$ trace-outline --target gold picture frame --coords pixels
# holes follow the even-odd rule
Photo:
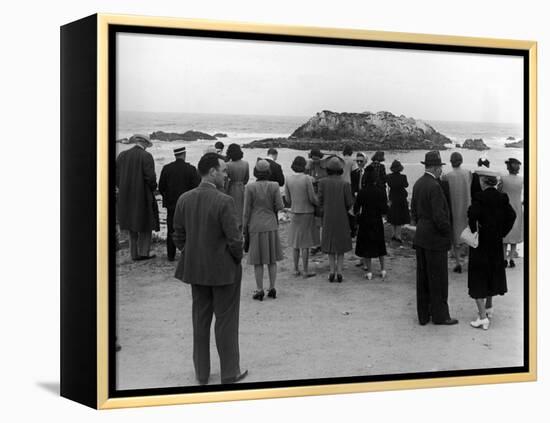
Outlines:
[[[61,394],[66,397],[98,409],[287,397],[500,383],[534,381],[537,377],[537,258],[537,42],[527,41],[345,29],[266,25],[191,19],[98,14],[62,27],[62,299],[61,303],[62,359]],[[109,393],[110,351],[112,339],[109,335],[110,231],[111,226],[109,173],[110,169],[109,144],[110,139],[109,120],[112,115],[109,98],[110,70],[110,28],[145,28],[153,33],[157,30],[189,30],[339,40],[349,40],[429,46],[433,49],[464,48],[514,50],[524,55],[529,72],[524,78],[528,101],[525,125],[529,167],[528,172],[529,238],[528,281],[526,285],[528,312],[525,317],[528,324],[528,367],[525,371],[511,373],[376,381],[336,384],[224,390],[204,392],[132,395],[125,397],[114,397]],[[79,262],[74,255],[75,242],[92,242],[93,246]],[[87,213],[83,224],[74,216],[79,213]],[[76,74],[87,66],[87,77]],[[87,274],[78,276],[80,267]],[[95,189],[85,188],[91,181]],[[81,309],[75,303],[88,304]],[[86,198],[79,203],[78,195]],[[76,182],[74,178],[81,178],[83,182]],[[82,54],[88,62],[83,63]]]

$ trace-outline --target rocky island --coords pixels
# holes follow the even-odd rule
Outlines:
[[[484,143],[483,139],[479,138],[480,139],[466,139],[462,145],[462,148],[467,149],[471,149],[481,151],[491,149]]]
[[[211,135],[202,132],[190,130],[184,133],[166,132],[160,131],[156,131],[150,134],[151,140],[170,141],[182,140],[183,141],[209,140],[216,140],[217,138]]]
[[[524,140],[522,139],[516,142],[505,143],[505,147],[510,148],[523,148],[524,146]]]
[[[430,150],[441,150],[446,149],[445,144],[451,143],[450,139],[437,131],[427,123],[404,115],[398,116],[386,111],[374,113],[369,112],[357,113],[338,113],[330,111],[323,111],[318,113],[298,128],[287,138],[273,138],[257,140],[243,146],[251,148],[262,148],[277,147],[304,150],[315,148],[334,150],[342,150],[346,144],[357,150],[411,150],[415,149]]]

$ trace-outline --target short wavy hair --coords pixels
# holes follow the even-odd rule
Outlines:
[[[228,146],[228,147],[226,151],[226,155],[231,161],[235,161],[239,160],[243,158],[243,153],[241,147],[237,144],[233,143]]]
[[[302,156],[296,156],[293,161],[291,167],[292,170],[298,173],[302,173],[305,172],[306,167],[307,163],[306,159]]]

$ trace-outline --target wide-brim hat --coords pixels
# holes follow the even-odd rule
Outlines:
[[[147,147],[151,147],[153,145],[151,141],[149,136],[144,134],[135,134],[130,137],[129,142],[130,143],[142,143],[146,145]]]
[[[510,158],[504,162],[506,163],[504,164],[517,164],[521,165],[522,163],[518,159],[514,158]]]
[[[430,151],[425,154],[425,160],[420,162],[423,164],[427,167],[434,166],[439,166],[447,164],[441,161],[441,157],[439,151],[435,150],[437,151]]]
[[[400,161],[398,160],[394,160],[391,165],[390,167],[390,171],[395,172],[401,172],[404,168]]]
[[[476,169],[475,172],[477,175],[487,177],[492,177],[496,178],[500,175],[497,172],[489,169]]]
[[[376,161],[380,162],[385,161],[384,151],[376,151],[373,155],[371,159],[372,161]]]
[[[337,156],[332,156],[326,160],[325,165],[326,169],[329,170],[334,171],[338,171],[343,170],[344,166],[344,160]]]
[[[264,159],[258,159],[255,166],[256,171],[261,172],[266,172],[270,171],[270,165],[268,161]]]

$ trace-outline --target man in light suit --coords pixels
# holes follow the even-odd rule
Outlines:
[[[452,325],[457,324],[458,320],[451,318],[447,301],[448,297],[448,278],[447,253],[451,245],[451,228],[449,207],[442,188],[438,180],[442,172],[442,162],[438,151],[426,152],[425,161],[420,162],[425,165],[425,174],[414,184],[411,205],[411,213],[413,220],[416,224],[416,231],[413,242],[417,258],[417,311],[420,325],[427,324],[431,317],[432,323],[440,325]]]
[[[215,153],[207,153],[198,162],[198,171],[202,181],[198,187],[181,195],[177,202],[174,217],[174,229],[173,240],[177,248],[182,251],[178,264],[175,277],[192,286],[193,356],[196,378],[199,384],[207,385],[210,374],[210,329],[213,316],[215,316],[215,339],[220,358],[221,380],[223,384],[238,382],[248,375],[248,370],[241,372],[239,362],[239,343],[238,339],[240,295],[242,271],[240,263],[243,255],[242,235],[238,228],[235,205],[233,199],[219,190],[224,184],[227,174],[227,166],[222,157]]]

